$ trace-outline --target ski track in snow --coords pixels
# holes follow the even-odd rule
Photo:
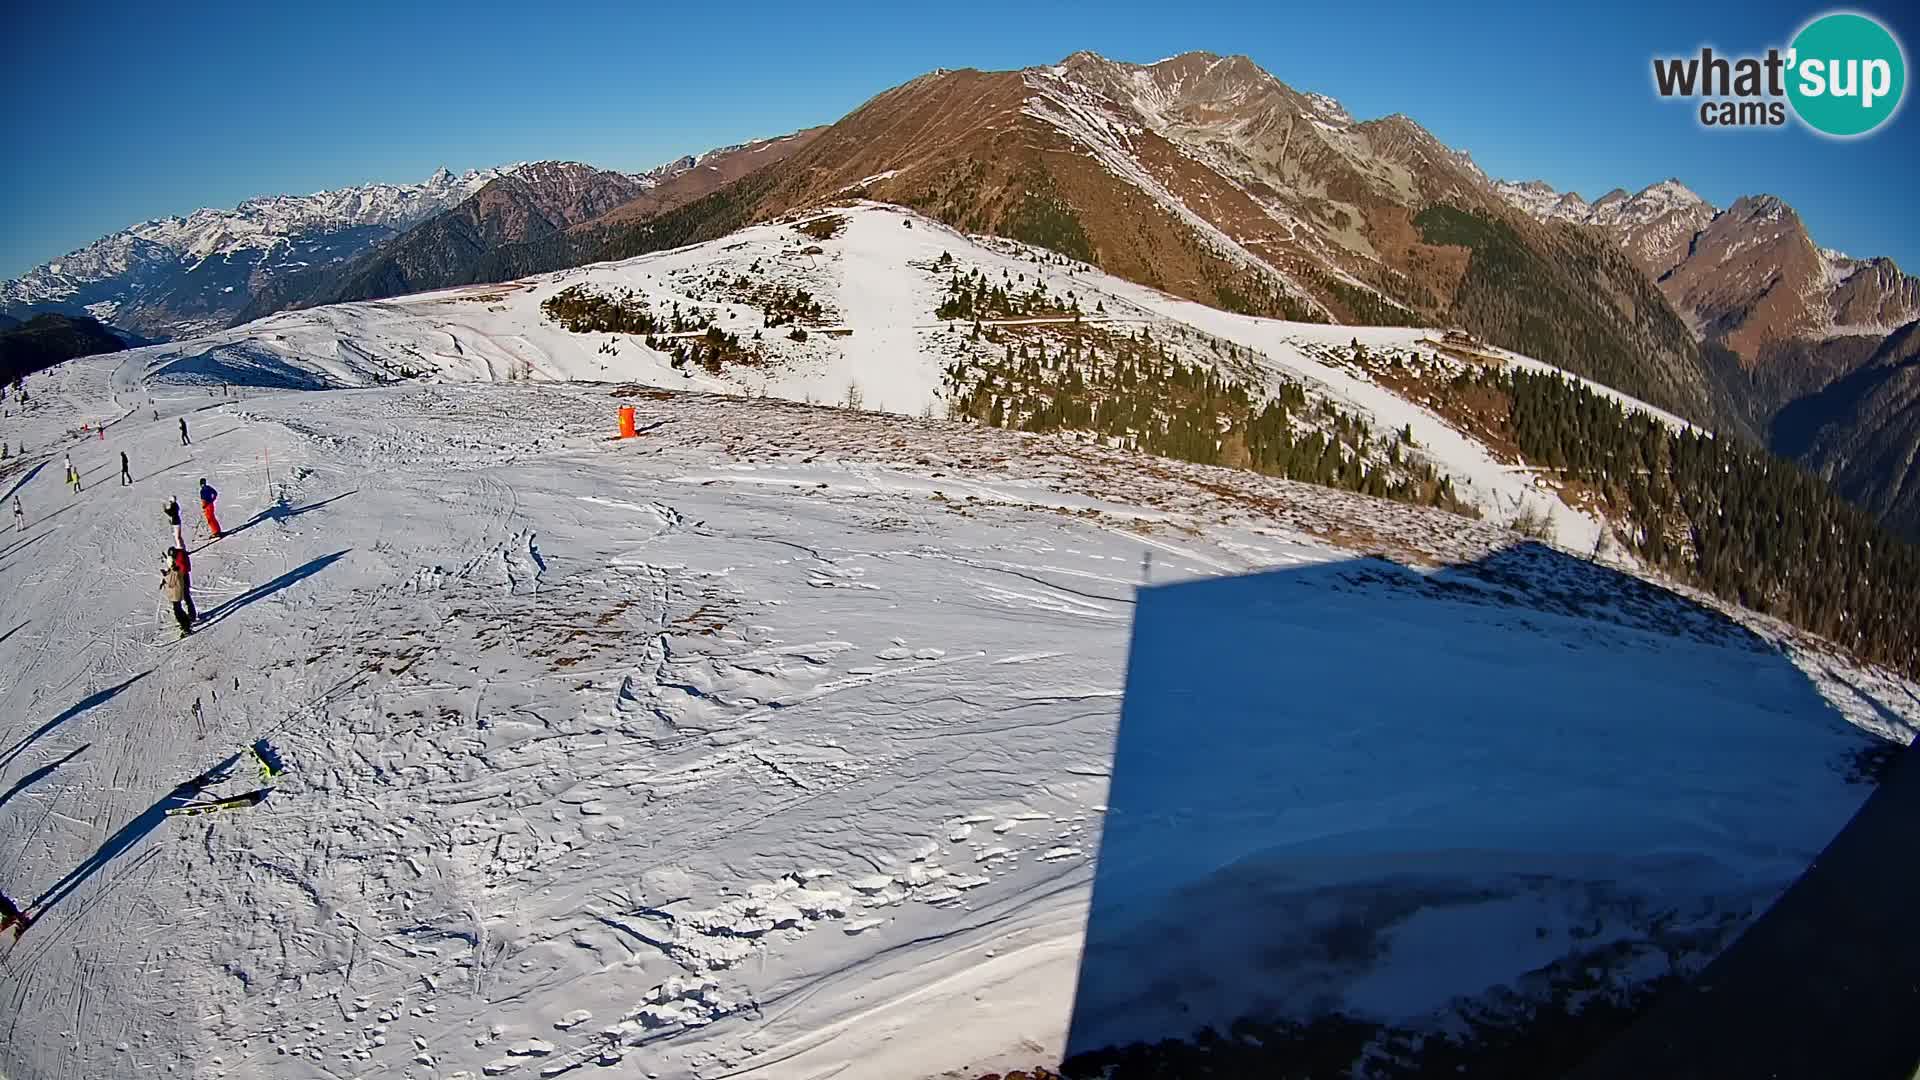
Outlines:
[[[35,528],[54,529],[64,557],[0,563],[6,594],[32,617],[5,647],[8,716],[59,719],[43,732],[12,722],[4,734],[25,767],[84,748],[7,807],[8,890],[21,894],[57,878],[131,818],[141,828],[46,913],[6,962],[14,1060],[53,1077],[162,1061],[198,1075],[361,1075],[381,1068],[526,1073],[630,1050],[692,1072],[748,1057],[742,1041],[701,1039],[705,1028],[806,996],[804,974],[933,933],[949,921],[1057,902],[1042,887],[1085,866],[1042,865],[1040,835],[984,858],[946,823],[1098,802],[1098,784],[1071,773],[1113,729],[1128,588],[1100,564],[1128,564],[1124,536],[1043,510],[961,513],[856,462],[801,467],[805,481],[775,486],[686,478],[701,471],[750,481],[735,454],[607,446],[590,430],[606,410],[603,394],[478,387],[363,392],[322,414],[303,393],[190,413],[196,446],[178,447],[173,418],[198,400],[176,392],[159,422],[133,423],[98,452],[175,465],[131,489],[93,484],[69,507],[38,479],[25,490]],[[220,489],[230,535],[194,551],[203,628],[175,644],[154,614],[164,498],[205,475]],[[264,736],[293,764],[266,805],[243,814],[145,823],[140,812],[175,784]],[[660,410],[692,440],[735,438],[732,425]],[[803,442],[780,412],[762,434],[777,457]],[[97,390],[70,365],[72,399]],[[123,1004],[92,1019],[103,995]],[[1114,601],[1085,599],[1102,582]]]
[[[76,500],[44,469],[21,486],[30,528],[0,547],[0,854],[0,889],[46,903],[40,923],[0,957],[0,1070],[63,1080],[162,1070],[193,1077],[537,1076],[613,1064],[612,1076],[873,1076],[1027,1063],[1061,1048],[1106,792],[1136,585],[1351,557],[1322,537],[1363,535],[1379,550],[1459,562],[1512,541],[1495,527],[1436,512],[1048,438],[702,394],[612,399],[606,386],[448,384],[226,398],[161,380],[151,351],[77,361],[28,381],[39,405],[8,428],[41,456],[71,451],[88,484]],[[914,297],[852,274],[838,301],[864,352],[819,353],[814,387],[858,375],[873,402],[908,412],[938,364],[871,376],[916,330],[893,329]],[[1851,665],[1772,622],[1742,614],[1856,724],[1905,740],[1920,721],[1920,698],[1905,681]],[[228,537],[208,545],[187,513],[203,629],[175,643],[156,602],[168,493],[189,505],[199,476],[218,487]],[[174,784],[240,752],[229,794],[252,786],[245,747],[261,737],[291,766],[261,807],[203,818],[158,818]],[[272,369],[326,386],[369,362],[351,347]],[[301,314],[331,328],[420,305],[412,299]],[[1271,327],[1181,309],[1216,333],[1277,348]],[[658,432],[628,444],[607,441],[619,401]],[[934,251],[956,240],[887,214],[879,222]],[[532,328],[545,374],[586,375]],[[1649,618],[1626,604],[1578,617],[1604,627]],[[446,324],[461,357],[503,341]],[[106,439],[59,443],[78,424],[116,418]],[[291,324],[278,318],[247,329],[262,350]],[[141,482],[125,489],[113,477],[124,448]],[[1164,310],[1176,303],[1138,290],[1125,303]]]

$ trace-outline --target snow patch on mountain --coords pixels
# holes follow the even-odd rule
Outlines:
[[[1864,267],[1870,265],[1869,261],[1855,259],[1836,249],[1821,247],[1818,249],[1825,285],[1830,290],[1839,286]]]
[[[1618,188],[1589,205],[1577,192],[1560,192],[1542,180],[1519,182],[1500,180],[1493,182],[1494,189],[1511,204],[1539,220],[1561,220],[1581,224],[1630,227],[1649,224],[1671,214],[1695,212],[1704,208],[1710,214],[1714,209],[1711,204],[1676,179],[1671,178],[1649,186],[1632,195]]]
[[[1717,216],[1717,209],[1676,179],[1667,179],[1631,195],[1621,188],[1612,190],[1590,204],[1575,192],[1560,193],[1542,180],[1515,183],[1499,180],[1492,186],[1507,202],[1542,222],[1564,222],[1603,229],[1651,278],[1657,279],[1689,256],[1691,240]]]
[[[1448,148],[1447,152],[1453,161],[1469,173],[1483,180],[1491,180],[1472,157],[1468,150]]]
[[[1582,221],[1587,219],[1591,207],[1575,192],[1560,193],[1543,181],[1536,180],[1517,183],[1497,179],[1493,185],[1496,191],[1512,204],[1537,219]]]
[[[1714,209],[1708,202],[1676,179],[1668,179],[1648,187],[1631,197],[1603,208],[1596,206],[1592,220],[1600,224],[1646,224],[1669,214],[1691,212],[1704,208],[1710,211]]]
[[[1320,118],[1339,127],[1349,126],[1354,122],[1353,118],[1340,102],[1330,96],[1316,92],[1307,92],[1302,95]]]

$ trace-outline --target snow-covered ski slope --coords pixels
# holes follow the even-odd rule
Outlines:
[[[686,251],[455,300],[449,295],[288,315],[211,339],[71,362],[28,380],[33,409],[6,417],[0,496],[22,498],[26,529],[0,535],[0,889],[39,917],[18,943],[0,939],[0,1073],[17,1080],[135,1075],[322,1077],[918,1077],[1046,1063],[1064,1047],[1106,805],[1138,587],[1279,568],[1337,619],[1364,550],[1424,566],[1484,564],[1517,537],[1459,516],[1061,439],[769,400],[505,378],[508,364],[538,356],[535,375],[628,377],[722,389],[627,346],[613,358],[538,320],[538,295],[592,275],[662,276]],[[1916,688],[1741,612],[1733,635],[1686,600],[1583,595],[1579,565],[1559,555],[1490,572],[1469,618],[1421,608],[1422,700],[1466,702],[1513,677],[1503,641],[1527,635],[1528,656],[1603,654],[1622,694],[1701,715],[1680,754],[1655,723],[1624,726],[1597,755],[1551,713],[1461,728],[1460,759],[1519,774],[1548,758],[1591,807],[1667,793],[1690,852],[1745,875],[1743,900],[1767,894],[1865,794],[1841,775],[1867,730],[1905,742],[1920,719]],[[937,328],[900,317],[939,289],[864,250],[1018,261],[888,211],[863,210],[818,255],[851,338],[811,336],[764,373],[771,394],[825,399],[857,376],[870,403],[914,412],[907,389],[937,387]],[[1237,692],[1235,711],[1310,699],[1326,745],[1292,732],[1283,754],[1319,777],[1365,766],[1350,670],[1303,655],[1284,686]],[[167,817],[178,784],[239,755],[212,798],[259,785],[244,751],[261,738],[290,766],[262,806],[203,817]],[[167,495],[185,504],[201,628],[178,642],[157,602]],[[1400,797],[1438,834],[1485,821],[1452,773]],[[1734,775],[1714,772],[1710,750],[1755,713],[1770,720]],[[1400,981],[1389,967],[1358,1000],[1407,1002],[1481,987]],[[1161,296],[1102,280],[1116,319],[1186,312]],[[791,228],[774,225],[706,248],[734,258],[795,247]],[[346,389],[411,356],[457,381]],[[1273,349],[1317,331],[1221,316],[1215,326]],[[1473,979],[1517,979],[1538,957],[1516,947],[1462,968]],[[208,544],[191,504],[201,476],[218,489],[227,538]],[[1236,853],[1183,847],[1182,875],[1217,870]],[[1688,684],[1637,662],[1680,645]],[[619,404],[637,408],[641,439],[609,442]],[[1371,636],[1358,619],[1314,648],[1361,648]],[[1783,656],[1818,693],[1781,696]],[[1527,821],[1535,787],[1493,785]],[[1452,603],[1478,579],[1459,570],[1435,578]],[[1639,809],[1621,844],[1664,833]],[[86,474],[78,497],[60,483],[63,452]],[[1341,832],[1321,804],[1311,834]],[[125,450],[137,483],[115,479]]]
[[[0,886],[39,918],[0,958],[0,1071],[19,1080],[158,1074],[200,1077],[543,1076],[911,1077],[1046,1062],[1063,1048],[1113,756],[1136,586],[1268,568],[1336,568],[1360,547],[1458,565],[1515,540],[1497,528],[1438,512],[1042,437],[795,404],[580,385],[446,384],[224,397],[145,379],[142,356],[77,360],[29,381],[35,409],[5,422],[32,455],[9,463],[0,492],[21,495],[27,527],[0,542]],[[1625,600],[1543,615],[1526,603],[1494,604],[1425,643],[1424,692],[1501,685],[1511,666],[1484,628],[1616,656],[1610,670],[1633,679],[1636,655],[1685,639],[1688,707],[1727,719],[1766,713],[1775,732],[1738,777],[1701,774],[1699,753],[1673,754],[1655,726],[1635,728],[1580,776],[1594,801],[1670,792],[1670,814],[1720,822],[1688,843],[1771,886],[1863,797],[1835,767],[1864,737],[1837,715],[1905,740],[1920,714],[1913,687],[1744,618],[1762,648]],[[244,751],[265,738],[290,766],[263,806],[206,817],[166,817],[176,785],[240,753],[220,796],[257,785]],[[201,628],[178,642],[156,604],[168,494],[186,503]],[[1474,760],[1523,771],[1549,746],[1558,769],[1579,768],[1576,738],[1544,715],[1509,727],[1469,727]],[[209,545],[190,504],[201,476],[218,488],[227,537]],[[1830,705],[1776,695],[1778,655],[1789,656]],[[1458,777],[1409,798],[1442,830]],[[1329,735],[1344,732],[1338,685],[1312,687]],[[643,438],[608,442],[618,404],[635,405]],[[77,498],[59,482],[62,451],[86,474]],[[1504,954],[1469,969],[1479,978],[1513,978]],[[68,433],[99,417],[115,417],[104,440]],[[1332,596],[1348,588],[1330,573],[1302,586]],[[123,449],[138,483],[117,484]]]
[[[1313,349],[1350,343],[1423,351],[1433,330],[1310,325],[1236,315],[1177,298],[1010,241],[967,236],[898,207],[864,203],[832,213],[846,221],[838,235],[818,240],[785,223],[763,225],[693,247],[512,282],[282,314],[214,335],[140,351],[152,377],[165,380],[226,379],[295,386],[362,386],[406,372],[433,373],[446,380],[610,380],[833,404],[857,385],[868,410],[943,416],[942,371],[956,359],[995,355],[1000,347],[973,342],[935,316],[952,270],[980,270],[991,281],[1023,289],[1043,279],[1054,296],[1073,294],[1090,322],[1105,322],[1123,332],[1190,330],[1252,350],[1267,382],[1294,380],[1368,419],[1378,432],[1411,429],[1421,453],[1452,477],[1460,494],[1500,522],[1528,509],[1551,514],[1560,540],[1573,550],[1591,550],[1600,525],[1430,411],[1407,401],[1350,368],[1323,363]],[[635,334],[571,333],[545,316],[540,304],[563,290],[582,285],[608,295],[631,290],[664,315],[674,307],[711,313],[712,324],[748,339],[758,329],[767,363],[710,373],[693,363],[678,369]],[[767,289],[804,290],[822,302],[828,332],[793,341],[787,327],[764,328]],[[1658,411],[1600,387],[1638,409]]]

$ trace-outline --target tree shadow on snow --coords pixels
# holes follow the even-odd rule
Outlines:
[[[1374,557],[1140,590],[1126,686],[1065,1067],[1069,1076],[1553,1077],[1567,1072],[1701,972],[1797,879],[1874,790],[1849,778],[1856,755],[1878,741],[1848,724],[1786,657],[1725,616],[1668,590],[1529,542],[1470,563],[1423,573]],[[1920,1050],[1901,1017],[1920,1005],[1920,947],[1888,953],[1883,970],[1848,970],[1849,993],[1807,973],[1835,955],[1828,942],[1811,937],[1756,989],[1804,1018],[1718,1045],[1712,1059],[1737,1076],[1816,1059],[1818,1075],[1875,1076],[1876,1054]],[[1893,913],[1920,902],[1920,871],[1872,894]],[[1684,1075],[1655,1067],[1615,1075]]]
[[[214,624],[249,605],[282,591],[324,570],[345,556],[351,549],[344,550],[318,557],[265,583],[253,587],[205,612],[195,624],[196,628]]]
[[[204,785],[224,778],[240,759],[236,752],[199,777],[176,786],[110,836],[94,853],[47,889],[31,906],[36,922],[58,903],[115,859],[130,850],[165,821],[169,809],[191,801],[202,792]]]
[[[50,733],[68,721],[110,700],[126,689],[152,673],[150,669],[133,676],[116,685],[96,691],[45,722],[38,728],[0,754],[0,767],[10,764],[17,756],[39,739]]]

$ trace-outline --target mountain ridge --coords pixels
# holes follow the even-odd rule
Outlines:
[[[1920,484],[1912,475],[1912,463],[1920,451],[1920,425],[1908,419],[1911,378],[1904,367],[1888,366],[1885,355],[1910,348],[1909,330],[1920,317],[1920,278],[1904,273],[1890,257],[1857,258],[1818,244],[1793,206],[1772,194],[1743,195],[1724,208],[1716,207],[1672,179],[1629,194],[1618,188],[1591,204],[1538,181],[1497,186],[1515,205],[1537,217],[1600,230],[1637,261],[1693,327],[1725,399],[1736,404],[1745,427],[1771,449],[1829,480],[1839,492],[1909,538],[1920,538]]]
[[[1671,177],[1630,194],[1617,187],[1589,205],[1577,192],[1558,192],[1543,181],[1497,182],[1495,186],[1513,205],[1540,219],[1596,226],[1614,236],[1683,311],[1695,316],[1701,336],[1726,344],[1751,366],[1767,343],[1794,338],[1817,340],[1857,334],[1885,335],[1920,315],[1920,280],[1902,272],[1892,259],[1882,256],[1860,259],[1817,244],[1795,209],[1779,196],[1763,193],[1743,195],[1724,208],[1713,205]]]
[[[642,174],[625,174],[574,163],[550,163],[548,168],[493,179],[461,201],[345,262],[291,275],[256,294],[231,320],[233,326],[279,311],[354,300],[374,299],[500,278],[488,272],[499,251],[562,238],[579,230],[602,228],[663,213],[719,189],[805,145],[813,129],[732,145],[678,158]]]
[[[182,215],[154,217],[134,223],[0,283],[0,312],[21,320],[45,311],[90,316],[155,339],[189,336],[226,325],[264,285],[279,277],[348,260],[467,199],[500,179],[537,180],[541,175],[583,163],[545,160],[519,162],[456,174],[443,166],[419,183],[372,182],[303,194],[264,194],[244,199],[230,208],[203,207]],[[663,182],[679,172],[677,160],[644,172],[619,174],[640,189]]]

